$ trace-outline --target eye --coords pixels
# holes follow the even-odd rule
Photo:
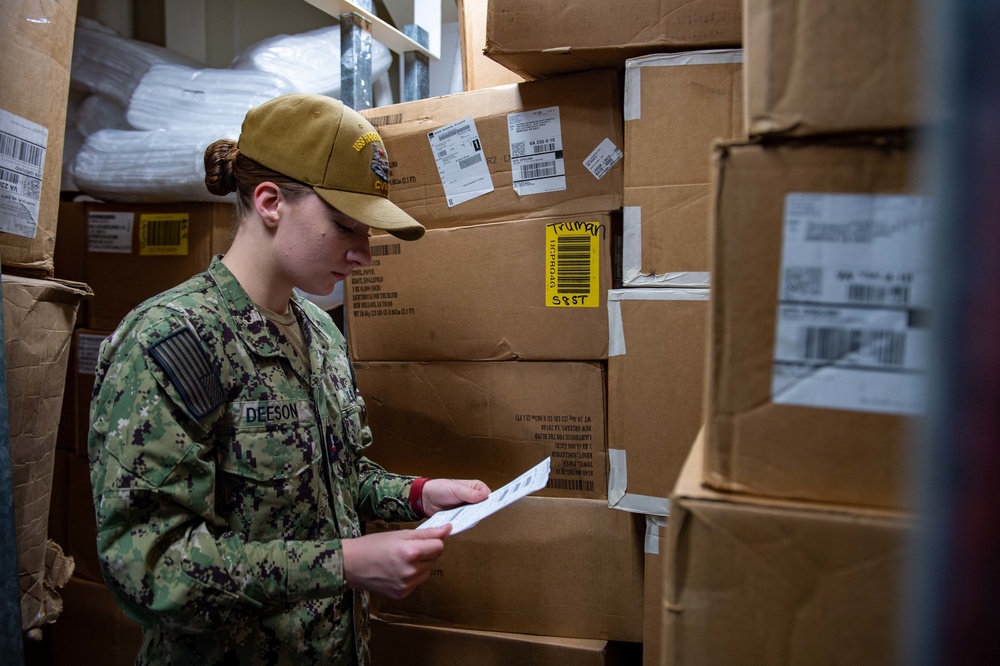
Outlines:
[[[348,235],[353,233],[354,231],[353,229],[344,225],[337,221],[334,221],[335,228],[341,233]]]

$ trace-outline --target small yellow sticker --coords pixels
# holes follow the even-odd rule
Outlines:
[[[553,223],[546,225],[546,275],[546,286],[545,295],[547,307],[596,308],[600,306],[600,243],[605,233],[605,226],[597,222],[572,221]]]
[[[147,256],[183,256],[188,255],[189,213],[177,213],[144,214],[140,216],[139,243],[139,254]]]

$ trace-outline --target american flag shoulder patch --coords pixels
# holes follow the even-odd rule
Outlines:
[[[189,410],[198,418],[205,416],[221,405],[226,400],[219,376],[213,371],[208,354],[201,342],[193,331],[187,328],[182,328],[152,346],[150,352],[154,359],[176,387]]]

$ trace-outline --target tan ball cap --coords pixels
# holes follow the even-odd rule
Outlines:
[[[389,165],[383,142],[377,131],[365,118],[338,100],[326,96],[307,94],[290,94],[267,101],[246,113],[238,143],[240,152],[267,168],[312,186],[319,196],[338,210],[368,226],[386,231],[404,240],[416,240],[425,233],[422,225],[389,200]]]

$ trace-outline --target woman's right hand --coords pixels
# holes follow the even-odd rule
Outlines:
[[[451,530],[450,524],[435,528],[391,531],[369,534],[358,538],[342,540],[342,549],[344,576],[348,587],[363,589],[394,600],[405,598],[419,585],[428,579],[434,562],[444,550],[444,538]]]

